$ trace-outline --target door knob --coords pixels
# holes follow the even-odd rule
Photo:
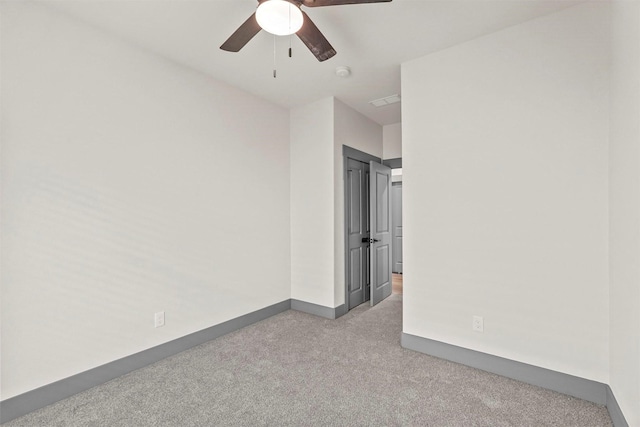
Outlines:
[[[371,238],[370,240],[370,244],[371,242],[372,244],[380,241],[379,239]]]

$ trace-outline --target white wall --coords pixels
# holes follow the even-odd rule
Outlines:
[[[2,189],[2,277],[2,400],[289,298],[290,289],[288,113],[282,109],[136,48],[39,5],[2,1]],[[153,329],[154,311],[166,311],[166,327]]]
[[[337,307],[345,303],[344,220],[344,195],[342,146],[343,144],[378,157],[382,157],[382,127],[333,97],[329,97],[291,110],[291,236],[292,258],[291,264],[292,298],[332,308]]]
[[[402,65],[404,210],[404,332],[607,383],[609,362],[608,247],[608,5],[592,2],[516,26],[407,63]],[[471,331],[472,315],[484,316],[484,334]]]
[[[305,106],[292,109],[290,113],[291,211],[291,298],[328,307],[334,307],[334,243],[333,146],[333,132],[334,100],[330,97]]]
[[[402,123],[397,123],[395,124],[387,125],[383,126],[383,159],[393,159],[402,157]]]
[[[359,150],[382,159],[383,142],[382,126],[372,121],[343,103],[336,99],[334,105],[334,203],[335,207],[334,212],[334,257],[335,270],[334,291],[334,307],[345,304],[345,244],[344,229],[345,225],[344,188],[344,168],[343,145]]]
[[[611,387],[630,427],[640,425],[640,131],[640,2],[613,1],[612,5],[612,35],[610,171],[610,215],[611,219],[610,234],[610,305],[611,319],[610,328],[611,342],[610,357]]]

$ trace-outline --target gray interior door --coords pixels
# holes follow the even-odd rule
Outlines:
[[[370,237],[371,305],[375,305],[390,295],[392,290],[392,281],[391,272],[392,254],[391,247],[392,243],[391,204],[391,169],[378,163],[370,161],[370,228]]]
[[[368,300],[370,295],[369,234],[369,165],[365,163],[349,158],[347,163],[346,178],[346,212],[347,216],[346,221],[348,247],[347,266],[347,282],[349,309],[357,306]]]
[[[392,264],[393,266],[392,271],[395,273],[403,273],[402,254],[402,241],[403,237],[402,230],[402,182],[394,182],[392,185]]]

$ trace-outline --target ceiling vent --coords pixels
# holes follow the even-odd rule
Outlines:
[[[372,105],[376,107],[381,107],[394,104],[400,102],[401,98],[400,99],[400,95],[396,94],[394,95],[389,96],[382,98],[378,99],[368,102]]]

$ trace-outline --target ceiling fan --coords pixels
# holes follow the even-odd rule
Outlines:
[[[319,61],[324,61],[336,55],[335,50],[305,12],[301,10],[301,6],[310,7],[317,7],[356,4],[389,2],[393,0],[258,0],[259,4],[256,11],[219,47],[224,51],[237,52],[243,47],[262,29],[276,35],[289,35],[295,33]]]

